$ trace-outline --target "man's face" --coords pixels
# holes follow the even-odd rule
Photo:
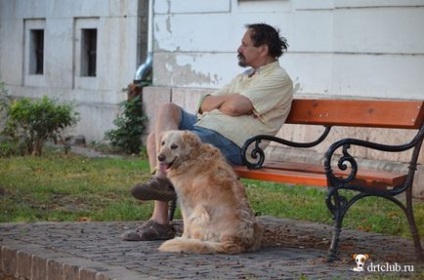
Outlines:
[[[241,44],[238,49],[237,49],[239,62],[237,63],[242,67],[246,67],[248,66],[256,68],[260,66],[259,64],[258,66],[260,55],[261,57],[261,46],[255,47],[251,39],[251,30],[247,30],[244,35],[242,39]]]

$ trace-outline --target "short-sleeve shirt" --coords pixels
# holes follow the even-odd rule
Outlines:
[[[279,131],[290,111],[292,100],[293,86],[292,81],[287,73],[280,65],[278,60],[256,69],[255,75],[251,75],[253,69],[250,69],[237,76],[228,84],[211,94],[215,96],[230,94],[240,94],[248,98],[251,102],[254,108],[252,114],[248,114],[234,117],[224,114],[218,109],[203,113],[198,115],[198,121],[195,125],[215,131],[232,141],[240,147],[242,147],[245,141],[249,138],[259,134],[274,135]]]

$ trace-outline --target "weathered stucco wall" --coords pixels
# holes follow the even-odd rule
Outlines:
[[[255,22],[266,22],[279,28],[289,43],[289,52],[280,60],[299,87],[299,93],[345,96],[404,98],[421,99],[424,95],[424,83],[420,80],[424,71],[424,37],[422,31],[424,24],[424,1],[410,0],[394,0],[390,1],[376,0],[367,1],[355,0],[335,0],[312,1],[303,0],[269,1],[245,1],[235,0],[206,2],[191,0],[172,1],[156,0],[155,5],[154,28],[154,84],[160,86],[213,88],[221,86],[242,69],[237,66],[236,51],[244,31],[244,24]]]

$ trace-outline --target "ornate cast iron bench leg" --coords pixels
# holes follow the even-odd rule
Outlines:
[[[338,251],[338,247],[342,224],[345,214],[347,210],[346,199],[338,194],[338,190],[334,188],[330,188],[326,199],[326,203],[328,208],[333,215],[334,222],[335,222],[332,235],[332,239],[330,247],[328,252],[327,261],[332,262],[337,259]]]
[[[412,187],[406,190],[406,205],[404,211],[406,215],[408,222],[411,234],[414,244],[416,256],[418,262],[424,262],[424,256],[422,247],[420,241],[420,237],[419,233],[414,217],[412,202]]]
[[[406,201],[405,205],[391,194],[385,195],[381,194],[379,195],[367,193],[359,193],[348,200],[343,196],[338,193],[338,189],[334,187],[330,187],[329,192],[326,199],[326,203],[328,208],[332,214],[335,221],[330,248],[328,252],[327,261],[332,262],[338,258],[338,248],[343,220],[349,208],[357,201],[365,197],[371,196],[375,196],[387,199],[391,201],[400,207],[406,216],[411,234],[414,244],[417,262],[424,262],[424,257],[423,250],[421,245],[419,232],[414,218],[412,202],[412,187],[407,188],[406,193]]]

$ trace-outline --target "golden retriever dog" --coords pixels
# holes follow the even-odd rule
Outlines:
[[[258,223],[249,205],[244,187],[231,167],[217,148],[209,144],[202,143],[198,136],[188,131],[167,131],[162,134],[159,153],[158,152],[159,167],[166,172],[168,177],[175,187],[180,203],[184,227],[182,236],[164,242],[160,247],[159,251],[194,253],[217,253],[232,254],[255,251],[260,249],[263,230]]]

